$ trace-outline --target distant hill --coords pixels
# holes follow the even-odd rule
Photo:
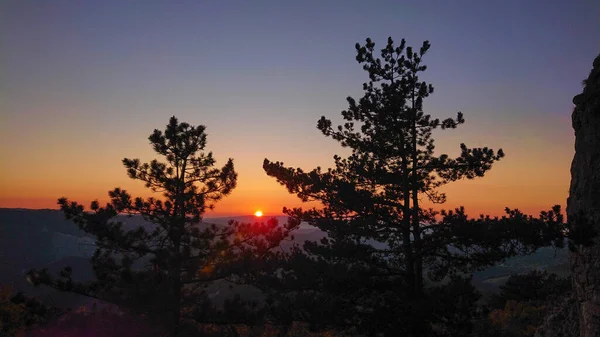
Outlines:
[[[48,268],[55,272],[68,265],[73,267],[74,276],[82,280],[94,277],[88,260],[94,250],[94,238],[81,230],[72,222],[65,219],[59,210],[0,209],[0,283],[11,283],[27,292],[34,293],[52,293],[48,290],[34,289],[24,281],[23,273],[30,268]],[[473,281],[476,287],[485,292],[494,291],[497,287],[505,282],[510,274],[525,273],[533,269],[544,269],[564,275],[568,274],[568,254],[566,249],[555,251],[551,248],[543,248],[531,255],[509,259],[505,263],[474,273]],[[320,240],[326,233],[303,222],[299,229],[294,232],[294,241],[283,242],[281,247],[285,250],[295,243],[300,244],[307,240],[312,241]],[[258,218],[253,215],[246,216],[205,218],[202,223],[224,226],[231,220],[251,223],[270,220],[269,215]],[[142,226],[151,229],[154,225],[137,216],[130,217],[120,216],[125,228],[132,229]],[[274,217],[282,224],[287,222],[287,217],[279,215]]]
[[[93,278],[93,270],[89,260],[95,249],[94,238],[78,228],[73,222],[65,219],[61,211],[46,209],[40,210],[0,208],[0,283],[8,283],[23,291],[28,295],[41,297],[60,307],[78,306],[86,303],[90,300],[81,296],[60,294],[54,290],[46,287],[35,288],[25,281],[24,273],[31,268],[46,268],[55,273],[67,266],[71,266],[73,270],[73,276],[75,280],[85,281]],[[209,218],[203,220],[203,225],[214,224],[224,227],[231,220],[247,222],[267,221],[271,217],[265,216],[259,219],[253,215],[246,216]],[[306,240],[319,240],[323,235],[316,228],[303,224],[295,235],[296,242],[302,242]],[[140,216],[119,216],[118,220],[122,221],[125,229],[134,229],[141,226],[150,230],[155,226],[146,221]],[[225,285],[216,284],[212,288],[218,302],[222,302],[222,297],[230,294]],[[286,216],[275,216],[280,223],[288,222]],[[294,242],[286,242],[281,245],[286,249]],[[244,288],[246,295],[254,293]]]

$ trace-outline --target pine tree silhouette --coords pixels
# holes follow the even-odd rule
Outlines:
[[[463,114],[458,112],[455,118],[437,119],[424,112],[424,100],[434,91],[433,86],[418,77],[427,69],[422,59],[431,47],[426,40],[418,50],[406,46],[404,39],[397,46],[390,37],[377,58],[374,41],[367,39],[364,45],[356,44],[356,59],[367,73],[370,80],[362,85],[364,94],[360,99],[347,98],[349,107],[340,114],[346,122],[335,127],[330,119],[321,116],[316,126],[324,135],[338,141],[342,147],[352,149],[347,159],[334,155],[335,167],[325,170],[319,167],[309,172],[265,159],[263,166],[266,173],[304,201],[318,201],[324,206],[320,209],[283,209],[289,215],[306,221],[328,233],[321,243],[307,243],[290,256],[290,269],[296,271],[285,288],[296,287],[287,300],[304,308],[310,307],[302,296],[319,297],[317,309],[296,309],[320,324],[353,325],[368,333],[384,332],[388,335],[424,336],[431,332],[433,322],[447,322],[458,304],[463,300],[473,304],[476,299],[456,276],[468,277],[470,271],[489,266],[510,256],[534,251],[537,247],[554,243],[561,244],[562,215],[558,206],[536,218],[508,209],[506,217],[469,219],[463,207],[448,211],[423,208],[421,200],[425,198],[436,205],[446,202],[446,194],[439,192],[439,187],[458,180],[482,177],[505,155],[501,149],[496,151],[487,147],[472,148],[460,143],[460,155],[454,158],[446,154],[435,154],[433,131],[455,129],[465,122]],[[449,279],[459,292],[443,298],[433,296],[425,290],[426,279],[432,285]],[[297,289],[312,289],[308,296]]]
[[[144,314],[167,327],[173,336],[177,336],[182,318],[193,319],[199,322],[218,322],[223,323],[257,319],[256,307],[235,297],[228,307],[230,312],[217,311],[207,294],[206,286],[217,280],[235,280],[245,273],[251,273],[263,266],[271,252],[298,222],[292,221],[282,228],[275,219],[255,224],[232,222],[225,226],[209,225],[201,222],[203,214],[236,187],[237,177],[232,158],[222,168],[216,168],[212,152],[204,152],[207,138],[204,125],[191,126],[172,117],[164,132],[156,129],[148,138],[155,152],[166,161],[153,160],[148,163],[126,158],[122,161],[130,178],[144,182],[146,187],[161,196],[134,199],[127,191],[117,188],[109,192],[110,202],[101,208],[99,201],[93,201],[87,213],[82,205],[62,197],[58,203],[67,218],[75,222],[81,229],[95,236],[97,249],[91,259],[97,280],[86,285],[72,281],[70,268],[63,269],[58,278],[51,277],[47,270],[32,270],[27,274],[34,284],[47,284],[61,290],[78,293],[108,301]],[[153,225],[126,231],[118,215],[140,216]],[[142,261],[143,267],[134,268],[135,261]]]

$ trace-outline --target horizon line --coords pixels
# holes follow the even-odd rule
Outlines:
[[[43,211],[56,211],[60,212],[61,210],[58,208],[38,208],[16,207],[0,207],[0,210],[20,210]],[[210,216],[202,217],[203,219],[208,218],[217,218],[238,217],[257,217],[253,214],[243,214],[239,213],[233,214],[222,213],[224,214],[216,213],[215,212],[214,216]],[[282,214],[275,214],[263,213],[262,218],[271,217],[288,217],[288,215]]]

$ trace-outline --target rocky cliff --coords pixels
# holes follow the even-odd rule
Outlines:
[[[577,297],[574,292],[568,294],[563,298],[555,303],[555,306],[550,309],[541,326],[537,330],[534,337],[574,337],[579,336],[580,332],[579,325],[579,317]]]
[[[580,337],[600,337],[600,187],[600,55],[593,61],[593,68],[588,78],[584,82],[584,91],[573,98],[575,106],[572,117],[572,125],[575,131],[575,154],[571,168],[571,179],[570,192],[567,204],[570,242],[570,253],[569,260],[573,277],[573,285],[578,305]]]

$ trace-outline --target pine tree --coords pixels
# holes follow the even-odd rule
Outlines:
[[[320,209],[283,209],[289,215],[306,221],[328,233],[321,243],[306,243],[302,249],[296,249],[289,257],[290,265],[296,272],[290,285],[280,285],[285,289],[311,289],[311,296],[319,296],[319,313],[311,316],[321,324],[329,324],[361,326],[364,332],[386,332],[394,336],[404,329],[406,335],[425,335],[431,328],[423,319],[444,321],[446,313],[434,309],[436,301],[425,293],[426,278],[433,283],[463,275],[467,277],[470,270],[485,267],[514,254],[530,252],[560,236],[562,217],[559,206],[536,219],[509,208],[505,217],[469,219],[462,208],[451,211],[439,211],[423,208],[421,200],[425,198],[435,204],[445,203],[446,196],[438,190],[441,186],[462,179],[472,179],[484,176],[494,163],[505,156],[502,150],[495,151],[489,148],[470,148],[461,143],[459,157],[453,158],[445,154],[435,155],[433,131],[453,129],[464,123],[463,114],[459,112],[456,117],[442,120],[432,117],[423,111],[423,102],[433,91],[433,86],[418,77],[428,68],[421,61],[431,45],[426,40],[418,51],[408,47],[403,39],[398,46],[389,38],[378,59],[375,55],[375,44],[368,38],[365,45],[356,44],[357,59],[369,76],[369,81],[363,84],[364,95],[358,101],[348,96],[349,108],[341,113],[345,124],[333,128],[332,121],[322,116],[316,127],[326,136],[330,137],[352,151],[349,157],[334,156],[335,167],[324,171],[320,167],[308,172],[265,159],[263,166],[266,173],[304,201],[318,201],[324,206]],[[291,292],[288,300],[297,303],[303,297],[302,292]],[[471,304],[472,294],[465,293]],[[314,272],[306,272],[310,265]]]
[[[227,226],[208,225],[201,221],[204,213],[236,187],[237,177],[232,158],[221,168],[216,168],[212,152],[204,152],[207,136],[203,125],[191,126],[172,117],[164,132],[155,129],[148,139],[155,152],[166,161],[153,160],[149,163],[141,163],[139,159],[122,159],[130,178],[141,181],[154,193],[160,193],[163,197],[133,198],[127,191],[117,188],[109,192],[110,202],[101,208],[98,201],[91,202],[91,211],[84,211],[83,205],[61,198],[58,203],[67,218],[75,222],[81,229],[95,236],[97,249],[92,259],[97,280],[86,285],[72,281],[70,268],[65,269],[56,279],[45,270],[31,270],[28,275],[34,284],[47,284],[56,288],[98,298],[135,310],[164,323],[173,336],[177,336],[182,318],[190,318],[200,322],[227,321],[227,317],[218,317],[204,288],[216,280],[233,279],[261,262],[261,258],[288,235],[289,230],[278,225],[274,219],[266,223],[246,224],[231,221]],[[150,224],[127,231],[120,216],[140,216]],[[236,316],[230,319],[243,320],[242,310],[247,303],[237,299]],[[290,222],[289,227],[293,227],[296,223]]]

